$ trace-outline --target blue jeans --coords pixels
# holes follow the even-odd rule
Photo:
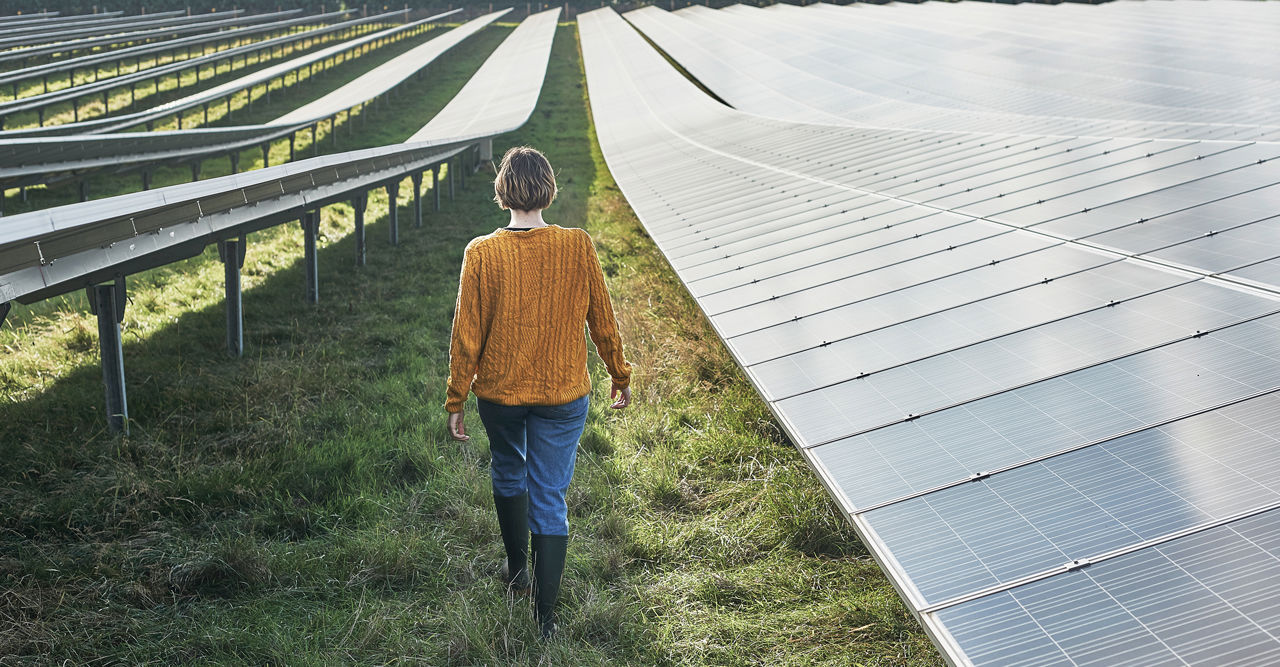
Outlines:
[[[529,527],[532,534],[564,536],[569,534],[565,494],[573,473],[579,439],[583,431],[589,405],[589,394],[571,402],[555,406],[508,406],[478,399],[478,413],[490,439],[492,484],[495,495],[506,497],[519,496],[529,492]]]

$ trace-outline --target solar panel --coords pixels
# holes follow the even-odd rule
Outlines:
[[[1275,109],[1263,100],[1280,79],[1248,63],[1280,20],[1272,10],[1232,5],[1007,8],[933,5],[640,9],[625,17],[734,109],[717,103],[687,82],[610,9],[579,17],[592,111],[602,150],[622,191],[716,330],[945,655],[959,664],[1261,664],[1280,652],[1271,573],[1280,545],[1280,467],[1270,455],[1280,437],[1280,269],[1277,144],[1237,139],[1280,137]],[[1240,36],[1236,45],[1206,34],[1211,27]],[[1065,66],[1060,53],[1078,54],[1088,67]]]

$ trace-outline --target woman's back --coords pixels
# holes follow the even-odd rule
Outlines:
[[[471,389],[481,398],[505,405],[558,405],[590,393],[591,386],[586,367],[587,351],[582,326],[587,323],[602,358],[613,369],[626,368],[601,270],[590,238],[584,230],[550,225],[521,231],[503,229],[474,240],[466,249],[455,328],[466,344],[475,345],[475,382]],[[469,376],[466,368],[458,368],[462,375]]]

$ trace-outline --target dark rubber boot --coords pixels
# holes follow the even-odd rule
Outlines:
[[[565,564],[568,537],[532,534],[533,584],[536,618],[539,623],[543,641],[551,639],[557,631],[555,609]]]
[[[529,561],[529,540],[528,513],[529,497],[526,493],[516,497],[504,497],[494,494],[494,501],[498,522],[506,553],[506,561],[503,568],[503,578],[509,592],[515,595],[529,595],[531,585],[528,567]]]

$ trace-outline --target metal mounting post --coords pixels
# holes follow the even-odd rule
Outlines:
[[[319,155],[320,146],[318,140],[318,128],[319,122],[311,124],[311,141],[313,149],[313,156]]]
[[[142,172],[142,185],[144,191],[149,190],[151,186],[151,174],[150,170],[145,170],[145,168]]]
[[[493,157],[493,142],[492,138],[480,139],[478,146],[478,158],[480,162],[488,161],[492,161]]]
[[[469,170],[469,151],[465,151],[456,158],[457,167],[458,165],[459,184],[461,188],[466,188],[466,176]]]
[[[447,166],[448,180],[449,198],[451,202],[454,201],[455,193],[455,179],[454,175],[457,170],[454,168],[455,160],[450,160]]]
[[[207,102],[203,104],[203,118],[202,125],[208,125],[209,119],[208,115],[209,107]]]
[[[398,180],[386,186],[389,203],[389,227],[390,241],[391,245],[396,246],[399,242],[398,219],[398,194],[400,182]]]
[[[128,434],[128,418],[121,342],[119,326],[124,314],[126,296],[125,283],[122,276],[117,276],[113,283],[94,285],[87,288],[91,312],[97,316],[107,415],[108,427],[111,432]]]
[[[296,138],[297,134],[296,131],[289,134],[289,160],[290,162],[294,161],[295,157],[295,150]]]
[[[357,266],[366,266],[366,249],[364,224],[365,212],[367,207],[368,191],[361,191],[353,201],[353,206],[355,210],[355,229],[354,233],[356,246],[356,262]]]
[[[423,213],[421,197],[421,188],[423,180],[423,174],[420,172],[415,172],[411,177],[414,194],[415,222],[415,228],[421,228],[423,225]]]
[[[441,202],[440,187],[441,183],[439,165],[436,165],[431,168],[433,197],[434,197],[433,206],[433,211],[439,212],[441,208]]]
[[[269,161],[269,153],[270,143],[263,143],[261,147],[263,166],[264,168],[270,166]]]
[[[88,201],[89,195],[88,183],[87,178],[79,181],[78,185],[80,201],[83,202]]]
[[[305,298],[307,303],[313,304],[318,303],[318,268],[317,245],[318,229],[320,218],[320,210],[304,211],[300,219],[304,235],[304,268]]]
[[[218,245],[219,254],[225,268],[226,311],[227,331],[227,347],[229,355],[239,357],[243,352],[243,326],[241,278],[240,272],[246,256],[246,244],[244,238],[222,240]]]
[[[238,174],[238,167],[240,155],[238,151],[229,154],[229,157],[231,165],[231,174]]]
[[[192,182],[198,181],[200,177],[200,161],[198,160],[191,164]]]

